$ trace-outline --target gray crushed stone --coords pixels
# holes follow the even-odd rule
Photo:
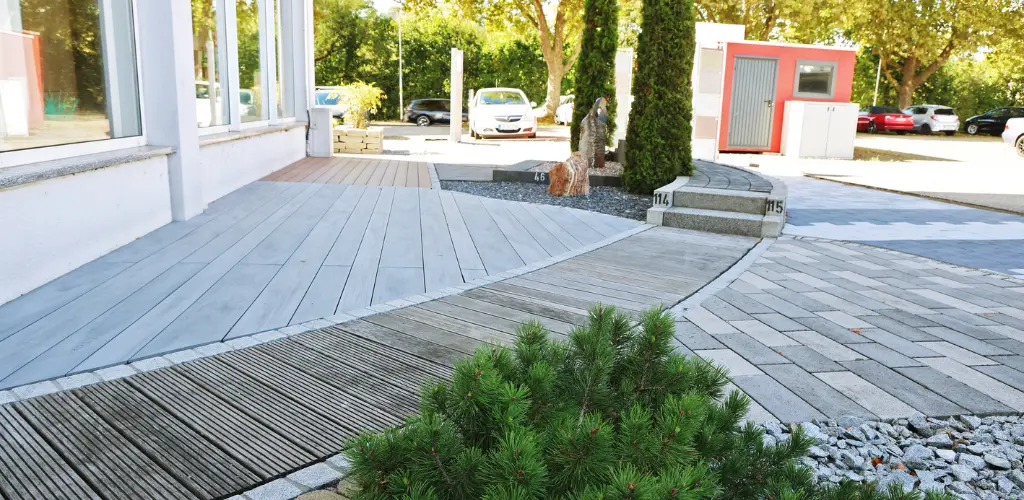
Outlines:
[[[853,417],[814,423],[806,422],[800,425],[815,442],[803,463],[814,471],[816,481],[838,483],[843,479],[877,482],[880,491],[893,483],[902,485],[904,489],[942,490],[959,498],[974,500],[1024,499],[1024,416],[960,416],[947,419],[918,417],[887,422],[875,422]],[[794,427],[769,422],[764,424],[766,442],[773,443],[787,440]]]
[[[441,189],[455,191],[491,198],[506,200],[528,202],[575,208],[636,220],[645,221],[647,210],[653,206],[652,196],[631,194],[618,187],[591,187],[590,196],[568,197],[558,197],[548,194],[546,185],[529,183],[501,182],[441,181]]]

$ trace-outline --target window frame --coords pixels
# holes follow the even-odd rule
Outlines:
[[[233,103],[231,96],[233,89],[232,84],[233,78],[229,63],[233,63],[237,59],[231,55],[231,48],[228,44],[228,14],[226,10],[229,5],[234,13],[234,0],[215,0],[217,13],[216,28],[216,34],[220,47],[217,56],[222,58],[219,62],[218,73],[223,73],[223,77],[227,84],[221,89],[222,97],[227,100],[228,106],[224,124],[201,127],[197,125],[198,135],[201,138],[205,136],[225,133],[231,131],[232,116],[232,104],[237,108],[237,103]]]
[[[135,136],[119,138],[100,139],[48,146],[42,146],[17,150],[5,151],[0,151],[0,169],[41,162],[61,160],[83,155],[96,154],[148,145],[145,102],[145,90],[141,80],[142,70],[139,45],[140,34],[137,13],[137,0],[129,0],[132,11],[131,16],[134,53],[135,77],[138,90],[140,125],[140,134]],[[111,0],[100,0],[101,3],[109,4]],[[105,24],[101,12],[100,25]]]
[[[806,60],[798,59],[796,62],[794,80],[793,97],[798,98],[821,99],[831,100],[835,98],[835,86],[838,68],[838,62],[834,61],[816,60]],[[814,92],[803,92],[799,91],[800,78],[801,73],[799,68],[804,65],[827,66],[831,68],[831,77],[829,83],[829,91],[827,94]]]

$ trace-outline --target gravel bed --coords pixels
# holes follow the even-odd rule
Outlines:
[[[653,206],[652,196],[631,194],[618,187],[591,187],[590,196],[566,197],[551,196],[547,191],[547,185],[533,183],[499,182],[440,181],[443,190],[457,191],[480,196],[505,200],[529,202],[569,207],[597,212],[636,220],[645,221],[647,209]]]
[[[606,160],[604,168],[599,169],[593,168],[588,169],[588,175],[614,176],[621,176],[623,167],[618,162]],[[558,162],[544,162],[528,170],[532,172],[549,172]]]
[[[943,490],[960,498],[976,500],[1024,498],[1024,472],[1021,467],[1024,450],[1024,421],[1021,416],[1003,416],[987,417],[961,416],[949,419],[917,418],[896,420],[892,423],[867,421],[854,417],[846,417],[836,421],[801,424],[806,434],[817,441],[803,462],[814,470],[817,481],[838,483],[843,478],[859,481],[877,481],[881,490],[893,483],[902,485],[904,489]],[[790,428],[774,423],[765,423],[765,442],[772,443],[789,438]]]

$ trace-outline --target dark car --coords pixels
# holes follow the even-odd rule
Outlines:
[[[1000,135],[1003,131],[1008,120],[1012,118],[1020,118],[1024,117],[1024,107],[1006,107],[991,110],[981,115],[973,116],[965,120],[965,131],[971,135],[986,133],[993,135]]]
[[[858,119],[857,130],[872,133],[888,131],[894,131],[899,134],[904,134],[908,131],[913,129],[914,123],[912,116],[904,113],[897,108],[892,106],[870,106],[867,110],[861,111]]]
[[[451,114],[450,103],[449,99],[421,99],[412,101],[406,111],[405,121],[416,124],[419,126],[426,126],[436,123],[450,123]],[[462,113],[462,122],[468,122],[468,109],[464,107]]]

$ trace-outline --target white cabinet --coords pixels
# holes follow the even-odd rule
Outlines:
[[[794,157],[826,158],[853,159],[858,113],[858,104],[850,103],[796,101],[786,101],[784,109],[783,131],[781,149],[783,155]]]

